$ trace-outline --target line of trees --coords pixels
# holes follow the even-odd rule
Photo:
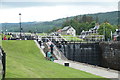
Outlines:
[[[111,31],[113,34],[118,27],[115,25],[113,25],[109,24],[111,23],[105,22],[101,24],[99,29],[98,30],[99,34],[101,35],[105,35],[105,40],[109,40],[108,39],[110,40],[111,38]]]
[[[87,31],[91,28],[94,28],[96,23],[99,23],[99,19],[97,16],[96,19],[93,19],[93,17],[84,15],[79,17],[77,16],[70,20],[67,18],[65,22],[63,23],[62,27],[69,26],[70,25],[76,30],[76,34],[79,35],[80,35],[81,31],[83,30]],[[98,33],[101,35],[105,35],[105,40],[112,38],[111,37],[111,30],[112,32],[113,33],[114,33],[116,28],[118,28],[118,26],[116,25],[111,25],[107,20],[107,19],[102,23],[100,25],[100,29],[99,27]]]
[[[73,28],[74,26],[75,31],[76,29],[77,35],[80,35],[81,31],[84,30],[89,30],[89,29],[94,27],[96,23],[96,21],[92,18],[94,17],[84,15],[79,17],[77,16],[70,20],[69,21],[67,17],[66,21],[63,23],[62,27],[69,26],[70,24]],[[98,20],[97,19],[97,21],[98,21]]]

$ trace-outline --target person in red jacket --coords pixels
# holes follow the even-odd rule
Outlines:
[[[4,36],[3,40],[7,40],[6,36]]]

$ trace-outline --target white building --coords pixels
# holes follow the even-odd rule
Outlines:
[[[89,29],[89,31],[83,31],[85,30],[82,31],[80,37],[79,35],[80,38],[85,40],[88,41],[103,41],[104,39],[104,35],[100,35],[98,34],[99,24],[96,24],[94,28]]]
[[[89,31],[84,31],[84,29],[81,33],[81,35],[85,35],[83,36],[87,35],[96,34],[98,34],[99,25],[97,23],[94,28],[89,29]]]
[[[63,29],[59,30],[59,33],[62,35],[69,35],[76,36],[76,31],[73,27],[69,26],[65,27]]]
[[[120,29],[116,29],[115,33],[112,34],[112,36],[115,42],[116,41],[120,41]]]

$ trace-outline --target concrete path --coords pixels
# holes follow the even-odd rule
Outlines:
[[[64,65],[65,62],[69,63],[69,67],[80,70],[90,73],[100,76],[107,78],[118,78],[118,71],[113,70],[109,70],[105,68],[100,67],[87,64],[78,62],[76,62],[68,60],[67,61],[63,60],[56,60],[53,62],[58,63]],[[119,75],[120,75],[120,74],[119,73]]]
[[[40,46],[36,40],[33,41],[36,43],[36,44],[38,48],[39,48],[45,58],[46,53],[45,55],[44,51],[40,48]]]

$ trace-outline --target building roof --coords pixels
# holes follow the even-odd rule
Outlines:
[[[120,29],[116,29],[116,32],[120,32]]]
[[[120,29],[116,29],[116,31],[111,35],[120,35]]]
[[[63,28],[62,31],[66,31],[71,28],[71,26],[67,26]]]
[[[61,32],[63,30],[61,29],[60,29],[56,32]]]
[[[98,28],[99,30],[99,25],[97,25],[93,28],[97,30]]]

